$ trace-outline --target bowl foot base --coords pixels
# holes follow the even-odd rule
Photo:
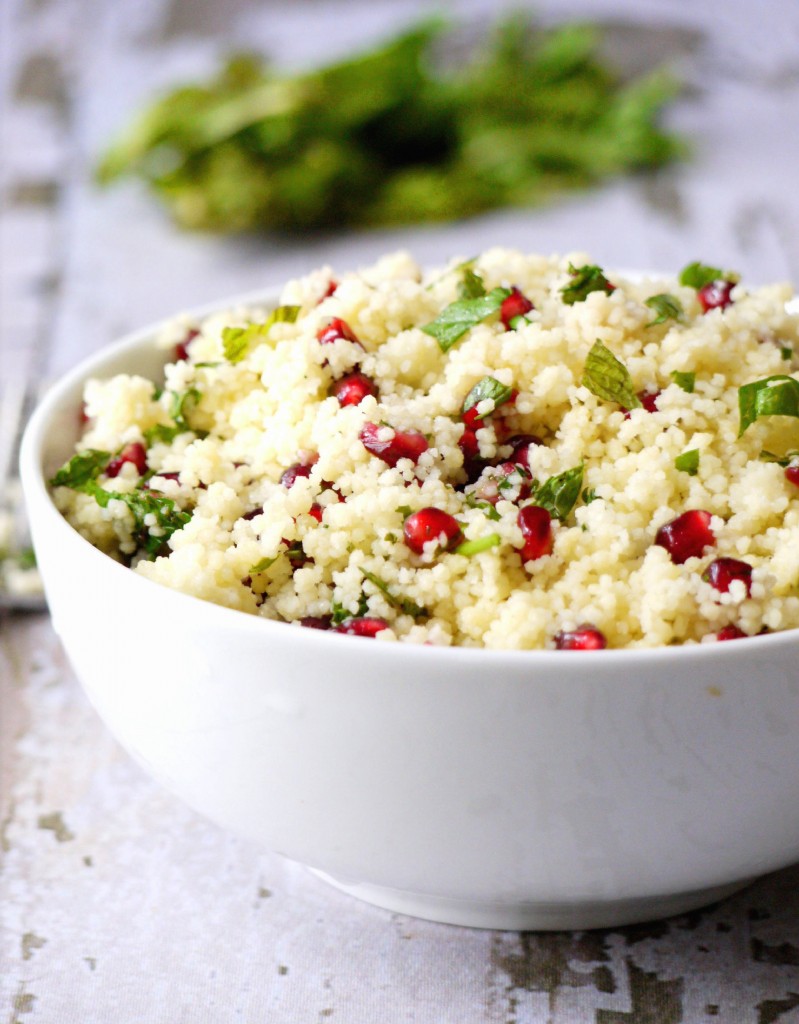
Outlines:
[[[548,931],[608,928],[654,920],[688,912],[721,900],[750,884],[751,878],[720,886],[669,895],[603,901],[506,903],[460,900],[428,895],[364,883],[350,883],[339,880],[317,869],[309,869],[319,878],[345,893],[387,910],[442,923],[478,928],[519,931]]]

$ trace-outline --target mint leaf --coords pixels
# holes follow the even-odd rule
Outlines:
[[[191,515],[176,507],[174,500],[151,492],[138,490],[130,493],[107,491],[96,485],[85,493],[91,493],[99,505],[104,509],[113,498],[126,504],[134,519],[134,533],[140,546],[150,558],[158,555],[170,537],[189,522]],[[154,517],[155,523],[145,522],[150,517]],[[153,533],[154,528],[159,532]]]
[[[366,595],[361,591],[357,611],[353,613],[343,606],[340,602],[333,600],[331,605],[332,625],[339,625],[350,618],[357,617],[361,617],[367,614],[368,610],[368,601]]]
[[[780,349],[781,357],[784,361],[788,361],[792,360],[793,356],[793,348],[786,346],[781,346]]]
[[[700,453],[698,449],[694,449],[685,452],[675,458],[674,464],[676,469],[687,473],[692,476],[697,475],[700,458]]]
[[[799,418],[799,381],[787,375],[774,375],[767,378],[740,387],[738,391],[740,420],[738,438],[759,418],[775,415],[783,415]]]
[[[696,374],[692,372],[673,371],[670,375],[672,381],[676,384],[683,390],[688,393],[694,393]]]
[[[468,508],[481,510],[489,520],[496,521],[500,521],[501,517],[494,506],[490,502],[478,499],[475,494],[471,492],[465,495],[465,503]]]
[[[616,287],[608,281],[599,265],[587,265],[577,268],[570,263],[568,269],[572,278],[571,282],[560,289],[564,303],[571,305],[585,300],[590,293],[596,291],[602,291],[609,295]]]
[[[186,419],[187,407],[195,407],[202,397],[199,389],[191,387],[184,392],[171,392],[172,396],[169,413],[174,422],[172,426],[159,424],[145,431],[143,436],[149,445],[156,441],[170,444],[173,439],[183,433],[193,431]]]
[[[503,384],[491,376],[486,376],[473,386],[465,398],[462,408],[464,414],[484,400],[490,399],[494,401],[494,410],[478,415],[476,419],[481,420],[509,400],[513,392],[513,388]]]
[[[448,305],[434,321],[421,327],[424,332],[436,339],[442,351],[446,352],[470,329],[499,311],[503,301],[511,294],[510,289],[497,287],[487,294],[478,298],[459,300]]]
[[[581,492],[584,467],[580,465],[549,478],[535,491],[533,504],[546,509],[552,516],[561,520],[565,520],[571,512]]]
[[[255,575],[266,571],[276,562],[279,555],[270,557],[266,557],[260,560],[249,569],[248,571],[250,575]]]
[[[629,410],[642,407],[642,403],[635,392],[631,376],[626,368],[601,341],[597,340],[588,353],[581,384],[598,397],[604,400],[615,402]]]
[[[696,261],[687,265],[680,273],[678,278],[679,284],[698,290],[715,281],[720,280],[735,282],[739,281],[739,275],[734,272],[711,266]]]
[[[453,553],[469,557],[490,549],[501,544],[501,539],[500,535],[493,533],[480,538],[469,540],[463,542],[453,549]]]
[[[581,499],[583,504],[587,505],[599,499],[599,497],[596,492],[595,488],[587,488],[582,492]]]
[[[245,327],[225,327],[222,331],[222,337],[224,353],[228,361],[235,364],[239,362],[244,358],[252,344],[266,341],[272,325],[282,322],[295,323],[301,310],[301,306],[287,305],[276,307],[263,323],[251,323]]]
[[[684,311],[681,302],[673,295],[666,293],[660,293],[645,299],[645,305],[652,309],[656,314],[655,318],[644,326],[649,327],[665,323],[669,318],[679,322],[684,316]]]
[[[479,298],[486,295],[486,291],[482,277],[471,269],[471,265],[467,265],[464,269],[462,279],[459,285],[458,292],[460,299],[465,300]]]
[[[63,466],[56,473],[50,481],[50,486],[64,486],[79,491],[83,491],[103,472],[111,458],[111,453],[100,450],[89,449],[75,455]]]
[[[407,598],[395,596],[388,587],[387,584],[374,574],[362,568],[361,570],[362,575],[370,582],[381,591],[390,605],[403,613],[411,616],[416,619],[425,617],[429,617],[429,613],[426,609]]]

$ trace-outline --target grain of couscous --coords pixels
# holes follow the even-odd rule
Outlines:
[[[72,525],[96,546],[155,582],[252,615],[384,640],[497,648],[644,647],[728,639],[799,626],[799,318],[787,312],[788,286],[749,289],[728,271],[693,262],[675,279],[628,279],[595,266],[583,255],[549,258],[498,249],[425,275],[407,254],[395,254],[360,272],[336,276],[328,267],[285,285],[277,308],[242,308],[172,323],[157,342],[170,352],[163,382],[128,374],[86,384],[85,427],[76,455],[53,479],[55,500]]]

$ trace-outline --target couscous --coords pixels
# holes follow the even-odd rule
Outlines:
[[[385,640],[506,649],[640,647],[725,640],[799,626],[799,318],[787,311],[788,285],[749,289],[729,271],[692,262],[675,278],[628,279],[594,265],[583,254],[549,258],[498,249],[426,274],[403,252],[383,259],[369,269],[339,276],[327,267],[286,285],[276,308],[241,308],[172,323],[157,341],[169,352],[162,382],[128,374],[87,383],[78,454],[52,479],[56,503],[73,526],[100,549],[159,584],[263,618]]]

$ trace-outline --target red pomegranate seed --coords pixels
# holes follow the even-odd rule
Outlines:
[[[719,641],[727,641],[746,637],[748,635],[742,631],[734,624],[729,624],[721,629],[716,635],[716,639]]]
[[[143,445],[138,442],[134,442],[125,446],[117,456],[109,462],[105,470],[106,476],[113,478],[118,475],[126,463],[132,463],[136,468],[139,475],[143,475],[146,471],[147,467],[146,458],[146,451]]]
[[[80,425],[85,426],[89,422],[90,418],[87,411],[87,406],[85,402],[82,402],[79,412],[78,416]]]
[[[317,503],[313,503],[310,508],[308,514],[313,518],[319,523],[321,523],[323,514],[323,510],[321,506]]]
[[[382,630],[388,628],[388,624],[384,620],[374,617],[356,617],[345,621],[335,628],[336,632],[342,633],[355,636],[368,637],[373,637]]]
[[[658,410],[657,400],[662,392],[659,391],[651,392],[644,391],[638,392],[637,396],[641,402],[644,410],[649,413],[653,413]],[[625,414],[625,419],[629,419],[631,411],[624,407],[620,407]]]
[[[518,514],[517,521],[524,539],[524,544],[521,550],[521,556],[524,563],[551,554],[554,541],[551,524],[551,514],[545,509],[534,504],[521,509]]]
[[[702,510],[689,510],[664,525],[656,533],[655,544],[664,547],[675,564],[682,564],[692,557],[701,557],[706,547],[715,545],[715,536],[710,527],[711,514]]]
[[[523,316],[534,308],[533,303],[522,293],[518,287],[513,286],[510,295],[504,299],[500,307],[500,318],[507,331],[511,329],[511,321],[519,316]]]
[[[476,435],[476,431],[470,427],[466,426],[458,443],[463,455],[464,463],[474,460],[479,457],[479,446]]]
[[[494,412],[504,411],[505,407],[514,405],[518,396],[518,391],[514,388],[507,399],[503,402],[499,408],[489,413],[482,415],[478,412],[477,405],[472,406],[464,412],[462,414],[461,418],[468,428],[475,430],[479,429],[486,424],[488,417],[493,416]]]
[[[332,620],[330,616],[307,616],[299,620],[301,626],[319,630],[330,630],[332,625]]]
[[[799,488],[799,464],[787,466],[784,473],[787,480]]]
[[[712,561],[702,575],[702,579],[710,584],[720,592],[728,592],[733,581],[740,580],[745,585],[747,596],[751,594],[751,586],[752,568],[748,563],[729,557],[722,557]]]
[[[708,283],[697,291],[697,298],[705,313],[714,309],[723,309],[732,304],[731,292],[735,283],[721,278]]]
[[[554,637],[557,650],[595,650],[607,648],[607,640],[603,633],[591,624],[582,624],[572,631],[562,631]]]
[[[511,461],[521,465],[529,470],[529,451],[531,446],[537,446],[543,443],[541,439],[534,435],[526,435],[515,435],[507,439],[506,443],[512,447]]]
[[[175,361],[184,361],[188,359],[188,345],[200,333],[198,329],[192,328],[187,333],[183,340],[176,345],[174,356]]]
[[[358,342],[358,339],[347,322],[339,318],[333,318],[330,322],[320,328],[317,333],[317,339],[322,344],[330,344],[340,339],[344,339],[353,342]]]
[[[435,540],[437,548],[449,549],[457,544],[462,536],[461,526],[454,517],[434,507],[427,507],[409,515],[404,522],[403,533],[405,544],[417,554],[422,554],[426,545]]]
[[[428,441],[421,433],[414,431],[394,431],[393,437],[383,441],[378,435],[385,427],[372,423],[366,423],[360,432],[359,437],[365,448],[371,453],[382,459],[385,463],[392,467],[396,466],[399,460],[407,458],[416,464],[421,456],[429,447]]]
[[[298,462],[291,465],[283,472],[280,478],[280,483],[284,486],[289,489],[293,486],[298,478],[309,478],[313,465],[318,460],[316,456],[309,462]]]
[[[320,303],[325,300],[325,299],[334,295],[338,287],[338,283],[335,279],[331,279],[328,286],[326,290],[319,300]]]
[[[368,377],[360,372],[356,371],[346,375],[334,383],[331,389],[331,394],[337,398],[341,406],[358,405],[368,396],[377,396],[378,392],[376,384]]]

